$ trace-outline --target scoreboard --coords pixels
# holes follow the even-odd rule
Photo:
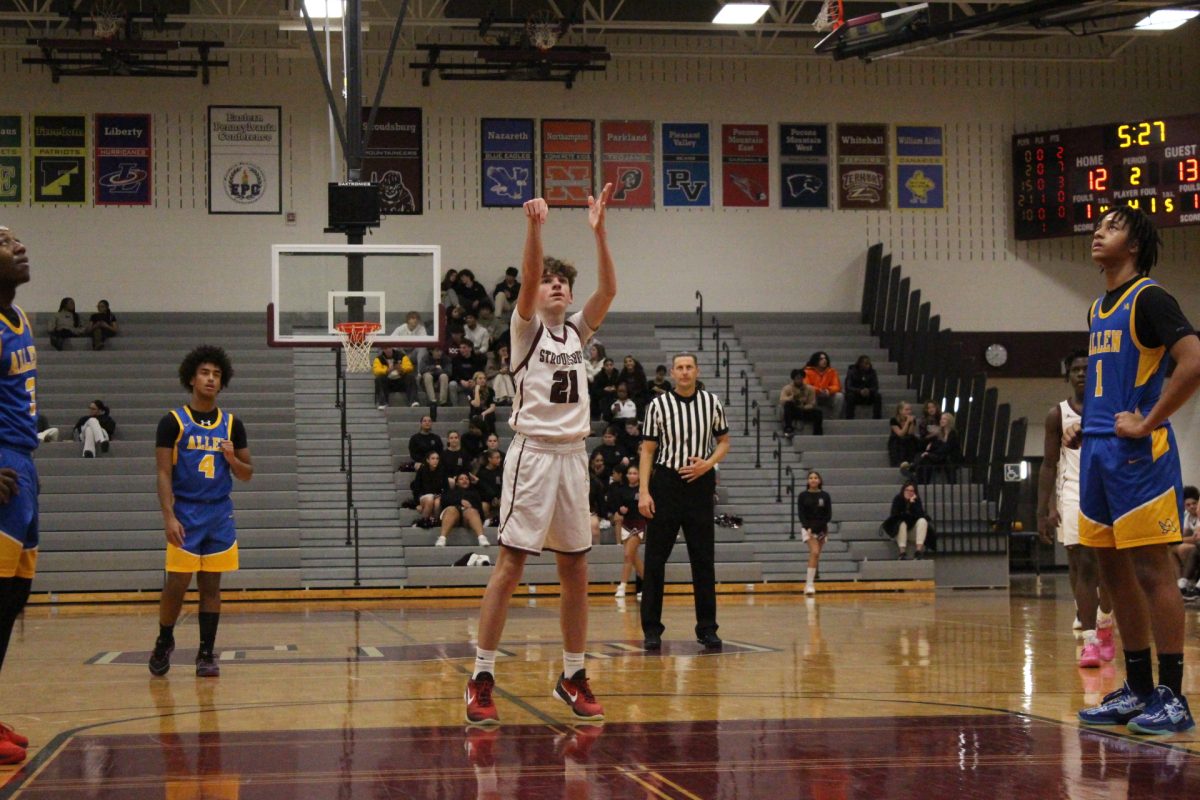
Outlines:
[[[1128,204],[1147,213],[1159,228],[1200,224],[1200,114],[1195,114],[1013,135],[1014,212],[1016,240],[1027,240],[1091,233],[1108,208]]]

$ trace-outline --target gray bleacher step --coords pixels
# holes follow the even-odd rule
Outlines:
[[[155,600],[163,585],[163,569],[150,570],[91,571],[71,572],[39,571],[34,583],[34,592],[145,591]],[[244,568],[236,572],[226,573],[222,579],[222,592],[243,589],[293,589],[301,585],[301,572],[300,568],[258,569]]]
[[[114,452],[96,459],[85,459],[80,457],[60,458],[44,458],[34,456],[40,475],[76,475],[81,476],[93,474],[143,476],[156,474],[156,464],[152,455],[120,455],[114,447]],[[266,472],[296,474],[296,456],[266,456],[254,458],[256,475]],[[236,504],[237,485],[241,482],[235,481],[234,495]]]
[[[292,456],[296,451],[296,442],[289,438],[264,439],[249,445],[253,460],[260,456]],[[136,456],[154,453],[155,447],[153,440],[132,441],[119,439],[113,439],[110,444],[110,451],[106,454],[101,453],[100,459],[116,458],[123,455]],[[39,458],[48,460],[59,459],[82,459],[82,444],[72,441],[60,441],[41,444],[38,449]]]
[[[848,542],[851,554],[858,560],[886,560],[895,559],[898,555],[898,549],[892,540],[879,538],[874,540],[858,541],[852,541]]]
[[[117,492],[156,492],[156,477],[153,473],[141,476],[117,475],[89,475],[87,479],[88,497]],[[243,489],[252,485],[255,491],[273,492],[298,490],[295,474],[283,473],[272,474],[256,472],[251,484],[235,484],[235,507]],[[79,493],[79,482],[74,474],[57,474],[49,475],[42,471],[38,474],[41,480],[40,496],[43,500],[42,508],[51,495]]]
[[[160,546],[142,550],[90,551],[86,559],[81,559],[77,552],[49,551],[39,555],[39,567],[49,572],[65,573],[76,572],[139,570],[162,569],[164,564],[164,549]],[[300,547],[288,548],[262,548],[239,550],[239,562],[248,569],[289,568],[299,566]]]
[[[862,580],[934,580],[935,567],[933,559],[915,560],[867,560],[860,563],[859,575]]]
[[[485,586],[492,570],[486,567],[408,567],[406,586]],[[761,565],[756,564],[716,564],[716,580],[723,583],[740,582],[752,583],[762,581]],[[530,559],[526,563],[522,584],[558,584],[557,567],[553,564],[543,564]],[[589,580],[593,583],[613,583],[620,579],[621,564],[599,564],[589,569]],[[666,579],[668,583],[691,583],[690,565],[684,564],[667,564]]]
[[[160,511],[147,511],[129,510],[125,511],[91,511],[86,516],[87,528],[99,531],[112,530],[159,530],[163,524]],[[300,513],[293,509],[237,509],[235,497],[235,520],[240,527],[253,528],[281,528],[296,527]],[[79,511],[64,512],[42,512],[39,517],[43,531],[76,530],[82,528]]]
[[[43,553],[58,551],[81,553],[91,553],[99,547],[105,550],[156,550],[162,557],[165,539],[161,524],[153,530],[108,530],[101,532],[102,539],[98,539],[98,530],[55,530],[51,536],[42,536],[38,550]],[[239,552],[263,548],[298,548],[302,542],[297,528],[268,529],[239,527]]]
[[[98,512],[109,512],[158,511],[159,505],[156,492],[138,492],[95,493],[83,495],[43,494],[40,498],[40,513],[72,512],[89,515]],[[235,509],[239,511],[281,509],[290,509],[295,507],[298,501],[298,493],[294,491],[265,491],[257,490],[240,493],[235,502]]]

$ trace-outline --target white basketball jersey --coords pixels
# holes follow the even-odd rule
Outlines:
[[[523,320],[515,309],[511,321],[511,360],[516,391],[509,423],[514,430],[526,436],[552,442],[570,442],[584,440],[591,431],[590,402],[586,372],[584,346],[594,333],[587,324],[581,311],[569,316],[563,325],[555,329],[547,326],[537,314],[529,321]]]
[[[1064,446],[1060,448],[1060,455],[1057,468],[1057,483],[1058,491],[1060,498],[1067,483],[1072,484],[1070,491],[1074,492],[1077,497],[1080,477],[1080,448],[1068,448]],[[1081,423],[1081,416],[1072,409],[1070,403],[1065,400],[1059,403],[1062,421],[1062,429],[1065,430],[1073,424],[1077,425]]]

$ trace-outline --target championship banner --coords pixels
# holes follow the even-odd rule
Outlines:
[[[150,114],[96,114],[93,140],[95,151],[95,205],[150,205],[152,201],[152,182],[151,159],[152,152],[151,119]]]
[[[544,197],[550,207],[587,207],[587,198],[594,193],[594,135],[593,122],[589,120],[543,120],[541,130],[542,154],[542,176]]]
[[[58,203],[81,204],[86,201],[87,124],[85,115],[34,115],[31,134],[33,202],[43,204]]]
[[[611,206],[635,208],[654,208],[654,123],[650,121],[602,121],[600,127],[602,184],[612,183],[614,188],[610,201]]]
[[[944,129],[940,126],[896,126],[896,139],[897,171],[896,175],[898,207],[902,209],[941,209],[945,208]]]
[[[423,140],[422,109],[418,107],[380,107],[364,155],[362,174],[364,180],[379,184],[380,196],[380,210],[382,215],[419,215],[423,213]],[[371,110],[362,108],[363,136],[367,134],[365,127]]]
[[[536,187],[534,177],[534,123],[532,119],[492,119],[486,118],[481,121],[481,203],[483,207],[519,207],[536,195]]]
[[[282,201],[282,163],[281,108],[277,106],[208,106],[208,168],[209,178],[208,209],[210,214],[280,214]]]
[[[10,205],[21,204],[24,200],[23,182],[24,178],[23,147],[24,119],[22,115],[7,115],[0,115],[0,205]]]
[[[707,207],[711,205],[711,180],[709,126],[704,123],[663,123],[662,128],[663,176],[663,203],[665,207]]]
[[[837,124],[838,160],[838,207],[844,210],[881,210],[889,207],[887,124]]]
[[[769,207],[769,158],[768,125],[722,125],[722,151],[723,185],[722,202],[724,207]]]
[[[830,206],[829,181],[829,126],[825,124],[783,123],[779,125],[781,208],[811,208],[826,209]]]

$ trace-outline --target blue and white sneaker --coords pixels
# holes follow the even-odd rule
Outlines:
[[[1154,695],[1144,699],[1137,697],[1126,681],[1121,688],[1110,693],[1104,697],[1100,704],[1094,707],[1081,710],[1077,715],[1082,723],[1092,725],[1124,725],[1140,715],[1146,710],[1148,702]]]
[[[1177,695],[1168,687],[1159,685],[1156,689],[1144,711],[1128,722],[1128,729],[1136,733],[1156,735],[1168,735],[1187,731],[1195,727],[1195,722],[1191,714],[1186,698],[1181,695]]]

